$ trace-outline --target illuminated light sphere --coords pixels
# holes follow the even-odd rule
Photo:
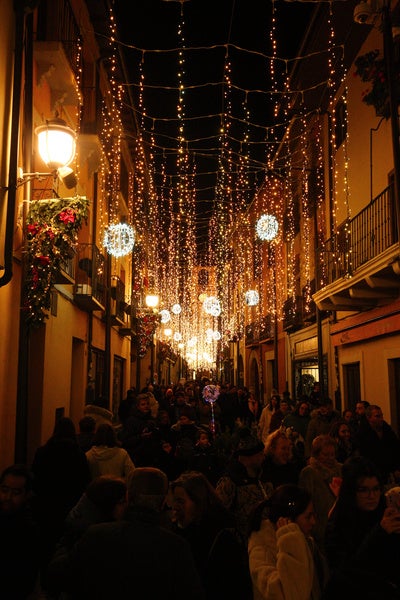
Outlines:
[[[218,397],[220,392],[218,387],[214,385],[206,385],[203,389],[202,394],[205,401],[212,404],[216,401]],[[208,361],[210,357],[208,355],[204,356],[203,354],[203,357]]]
[[[179,332],[175,332],[173,337],[174,341],[179,342],[182,340],[182,334]]]
[[[217,341],[221,339],[221,333],[218,331],[214,331],[213,334],[213,340]]]
[[[259,294],[257,290],[249,290],[245,292],[245,301],[248,306],[255,306],[259,304]]]
[[[204,293],[201,293],[198,297],[199,301],[203,303],[207,297],[208,296]]]
[[[168,328],[165,328],[164,331],[164,335],[167,337],[171,337],[172,335],[172,329]]]
[[[278,230],[278,222],[275,216],[267,214],[263,214],[258,220],[256,224],[256,232],[258,236],[261,240],[271,241],[277,236]]]
[[[170,312],[166,309],[162,309],[159,314],[160,314],[161,319],[161,323],[164,324],[168,323],[171,319],[171,317]]]
[[[204,300],[203,304],[203,308],[206,313],[211,315],[215,317],[219,316],[221,313],[221,306],[220,302],[217,298],[213,296],[209,296]]]
[[[133,228],[129,225],[125,223],[120,223],[116,224],[112,224],[107,227],[104,234],[103,243],[108,253],[116,257],[124,256],[132,252],[135,242],[135,234]]]
[[[175,303],[172,307],[171,310],[173,314],[178,315],[181,313],[182,309],[180,304],[179,303]]]

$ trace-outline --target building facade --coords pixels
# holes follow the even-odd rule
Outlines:
[[[312,392],[317,381],[322,395],[332,397],[338,409],[354,408],[357,401],[364,400],[381,405],[386,419],[398,430],[400,333],[399,328],[399,209],[398,182],[399,157],[398,110],[398,3],[389,11],[385,3],[375,3],[366,23],[362,25],[353,18],[356,2],[336,3],[331,13],[326,5],[317,7],[301,49],[302,60],[298,60],[291,73],[287,105],[279,107],[290,122],[273,157],[263,185],[234,234],[234,267],[243,290],[253,288],[260,292],[260,303],[244,310],[245,320],[235,328],[239,346],[233,350],[237,380],[244,364],[244,381],[266,402],[273,389],[289,392],[293,400]],[[256,228],[261,215],[277,218],[278,233],[258,236]],[[243,244],[248,244],[247,255],[254,259],[245,270]]]
[[[148,283],[148,248],[154,245],[146,236],[148,193],[144,160],[134,161],[140,154],[133,104],[127,90],[122,87],[125,69],[123,57],[113,41],[115,27],[111,3],[57,0],[50,2],[6,2],[2,8],[0,53],[2,57],[2,88],[0,104],[2,122],[1,165],[1,206],[0,336],[0,453],[3,466],[17,461],[30,461],[34,450],[51,435],[56,419],[63,415],[71,417],[77,425],[87,405],[95,405],[114,420],[121,400],[132,385],[144,385],[149,378],[150,340],[144,339],[141,358],[137,331]],[[67,175],[43,163],[38,151],[36,136],[37,127],[59,118],[65,126],[77,133],[77,152]],[[136,237],[135,246],[111,226],[128,224]],[[108,246],[104,237],[108,231]]]

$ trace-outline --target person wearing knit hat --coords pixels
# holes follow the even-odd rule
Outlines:
[[[235,454],[237,457],[242,456],[246,456],[250,457],[262,453],[264,450],[264,445],[261,440],[250,433],[251,432],[245,431],[241,436],[238,441],[235,451]],[[242,429],[247,429],[246,427]]]
[[[244,544],[247,544],[250,516],[257,505],[272,494],[273,488],[271,483],[265,480],[262,474],[262,466],[264,459],[264,445],[261,440],[252,434],[249,428],[243,427],[237,433],[232,460],[227,465],[224,473],[217,483],[216,491],[225,506],[234,513],[237,530],[241,533]]]

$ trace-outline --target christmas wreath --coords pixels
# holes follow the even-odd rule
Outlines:
[[[27,320],[29,325],[38,326],[47,318],[51,300],[51,289],[54,284],[56,276],[63,264],[74,255],[74,251],[78,240],[78,232],[87,218],[89,202],[87,198],[78,196],[73,198],[59,198],[30,202],[26,225],[26,258],[25,301],[24,308],[27,313]]]

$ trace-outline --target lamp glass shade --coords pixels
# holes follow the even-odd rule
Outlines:
[[[50,170],[54,170],[66,166],[71,163],[75,156],[76,148],[76,136],[74,131],[66,125],[62,119],[56,119],[48,121],[45,125],[37,127],[35,131],[38,138],[38,150],[42,159],[47,165]]]
[[[147,294],[145,300],[146,306],[150,308],[155,308],[157,307],[159,302],[159,298],[158,295],[154,294]]]

